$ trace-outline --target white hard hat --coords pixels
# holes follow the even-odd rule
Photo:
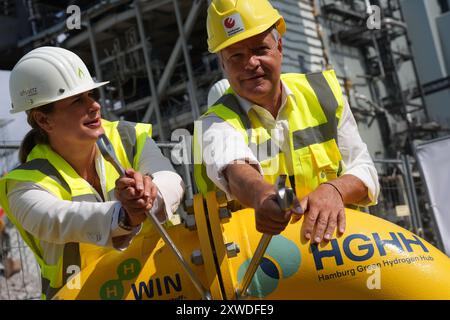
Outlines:
[[[11,113],[15,113],[28,110],[76,95],[99,87],[109,83],[109,81],[98,83],[94,82],[84,62],[74,53],[63,48],[46,46],[34,49],[21,58],[11,72],[9,84],[12,107]]]
[[[226,79],[222,79],[215,83],[211,88],[208,93],[208,97],[207,100],[208,106],[212,106],[225,92],[230,86],[229,81]]]

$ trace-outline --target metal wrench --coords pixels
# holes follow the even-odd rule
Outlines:
[[[177,248],[166,231],[161,225],[155,215],[150,210],[147,214],[156,229],[157,230],[167,246],[169,247],[176,257],[178,261],[186,272],[194,285],[201,295],[203,300],[211,300],[211,295],[209,291],[205,289]],[[125,175],[125,171],[117,159],[115,153],[113,146],[109,140],[106,135],[102,134],[97,140],[97,144],[103,156],[106,160],[112,164],[121,177]]]
[[[252,258],[242,281],[237,291],[237,295],[242,298],[247,295],[247,290],[251,282],[271,240],[272,235],[268,234],[263,234]],[[276,181],[276,195],[278,204],[283,211],[285,212],[292,209],[293,204],[295,195],[292,188],[287,188],[285,184],[287,176],[285,175],[280,175]]]

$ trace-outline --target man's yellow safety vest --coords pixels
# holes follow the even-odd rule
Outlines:
[[[241,107],[232,89],[228,89],[225,93],[202,117],[213,114],[227,122],[241,134],[261,165],[267,182],[274,184],[278,175],[286,173],[289,177],[289,185],[294,188],[296,194],[300,199],[318,187],[322,183],[337,178],[341,172],[341,162],[342,158],[337,143],[337,130],[344,106],[344,102],[341,89],[333,69],[321,72],[309,74],[285,74],[281,75],[282,82],[292,91],[293,96],[289,96],[285,106],[290,130],[289,141],[292,162],[292,166],[288,166],[286,156],[279,149],[273,147],[270,131],[264,128],[254,110],[245,113]],[[198,190],[204,194],[215,189],[213,182],[207,177],[206,169],[202,161],[202,148],[199,142],[200,127],[197,122],[194,132],[194,172],[195,180]]]
[[[47,145],[39,144],[34,147],[27,158],[27,162],[8,173],[0,182],[0,204],[5,210],[8,216],[17,228],[24,240],[32,250],[41,268],[42,286],[42,299],[51,298],[74,275],[69,266],[78,266],[81,270],[90,262],[98,258],[103,254],[113,249],[85,243],[66,243],[62,254],[59,258],[57,264],[50,264],[45,261],[40,240],[32,235],[20,225],[10,211],[7,199],[7,182],[10,180],[36,183],[62,200],[76,201],[99,202],[103,201],[93,190],[60,155],[56,153]],[[124,121],[112,122],[102,120],[102,124],[106,134],[113,145],[119,162],[126,168],[137,168],[138,162],[146,141],[147,137],[151,137],[151,124],[133,123]],[[111,196],[114,192],[115,182],[119,175],[111,164],[105,160],[106,191]],[[145,223],[143,229],[147,229],[150,225]]]

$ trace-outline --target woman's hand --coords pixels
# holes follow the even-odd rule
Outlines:
[[[147,175],[144,175],[130,168],[125,171],[126,175],[116,180],[115,196],[118,201],[120,201],[128,216],[128,221],[130,222],[130,226],[136,226],[142,223],[147,218],[146,214],[152,207],[157,195],[158,190],[156,186],[152,181],[151,177]]]

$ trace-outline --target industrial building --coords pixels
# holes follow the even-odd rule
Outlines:
[[[286,19],[287,31],[283,38],[283,72],[308,73],[331,68],[335,69],[343,91],[357,120],[362,138],[366,143],[379,171],[382,192],[378,205],[370,209],[370,213],[383,217],[419,234],[432,243],[439,244],[424,184],[414,163],[414,146],[425,141],[450,134],[450,36],[450,0],[272,0],[271,2]],[[210,87],[223,77],[216,55],[207,51],[206,16],[208,0],[110,0],[88,1],[0,0],[0,70],[10,70],[22,55],[36,47],[47,45],[60,46],[74,51],[87,63],[91,73],[99,81],[112,81],[98,92],[104,118],[112,120],[121,119],[131,121],[153,123],[154,138],[161,143],[173,142],[170,135],[175,129],[184,128],[192,132],[194,120],[207,110],[207,95]],[[8,128],[12,121],[7,115],[0,118],[0,157],[7,159],[0,163],[0,170],[7,172],[15,165],[11,155],[20,138],[6,138],[12,135]],[[77,20],[78,7],[81,19]]]

